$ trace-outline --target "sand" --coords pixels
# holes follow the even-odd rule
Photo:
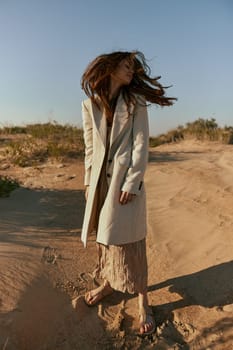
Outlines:
[[[83,248],[80,237],[85,202],[83,188],[83,163],[79,162],[63,164],[51,161],[38,167],[19,168],[1,163],[0,175],[9,175],[19,180],[21,184],[20,188],[11,193],[10,198],[0,198],[0,349],[9,350],[142,349],[233,350],[233,148],[229,145],[186,140],[180,143],[161,146],[150,150],[150,158],[145,179],[147,192],[148,222],[147,250],[149,266],[149,297],[157,325],[156,334],[144,339],[137,336],[138,321],[136,296],[115,293],[93,308],[87,307],[83,301],[83,294],[94,285],[91,274],[96,263],[95,240],[91,238],[87,249]]]

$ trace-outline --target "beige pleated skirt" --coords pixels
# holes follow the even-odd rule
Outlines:
[[[146,242],[144,238],[143,240],[137,242],[120,245],[104,245],[97,242],[98,258],[98,263],[94,273],[95,277],[108,280],[112,288],[118,291],[125,292],[132,294],[146,291],[147,287],[148,272],[146,252]],[[97,188],[96,199],[96,209],[95,218],[96,222],[95,225],[98,229],[98,221],[100,213],[108,191],[106,168],[108,149],[107,149]],[[108,136],[107,140],[109,141],[110,132],[111,128],[109,126],[108,131]]]

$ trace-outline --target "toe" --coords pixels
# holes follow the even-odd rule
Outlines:
[[[144,326],[141,326],[140,329],[140,333],[141,335],[145,333],[145,329]]]
[[[152,331],[154,326],[153,322],[146,322],[145,324],[141,325],[140,329],[139,331],[141,335],[142,335],[146,333],[148,333]]]

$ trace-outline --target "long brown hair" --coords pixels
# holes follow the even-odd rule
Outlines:
[[[87,67],[81,79],[81,85],[87,96],[90,97],[93,102],[98,105],[96,97],[99,97],[102,102],[103,106],[107,113],[107,116],[111,115],[112,109],[109,98],[110,84],[110,76],[115,70],[122,60],[127,59],[133,63],[134,69],[133,78],[129,85],[124,85],[121,89],[124,99],[128,107],[131,102],[135,104],[136,103],[135,94],[143,96],[146,101],[157,104],[161,106],[171,106],[176,98],[165,96],[165,90],[167,87],[162,86],[158,81],[161,77],[159,76],[154,78],[150,77],[151,71],[142,52],[138,51],[126,52],[128,51],[117,51],[107,54],[103,54],[94,59]]]

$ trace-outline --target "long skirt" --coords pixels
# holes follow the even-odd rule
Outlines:
[[[107,279],[113,289],[123,292],[127,292],[132,294],[146,291],[147,287],[148,271],[146,252],[146,240],[144,239],[137,242],[119,245],[104,245],[97,242],[98,258],[98,263],[94,273],[97,278]],[[107,194],[108,188],[106,172],[106,158],[105,160],[102,169],[97,187],[95,213],[96,228],[98,228],[98,219]]]
[[[104,245],[97,242],[98,256],[98,264],[95,271],[95,276],[109,281],[110,284],[113,289],[123,292],[127,292],[131,294],[147,291],[147,270],[146,247],[145,239],[132,243],[120,245]]]

